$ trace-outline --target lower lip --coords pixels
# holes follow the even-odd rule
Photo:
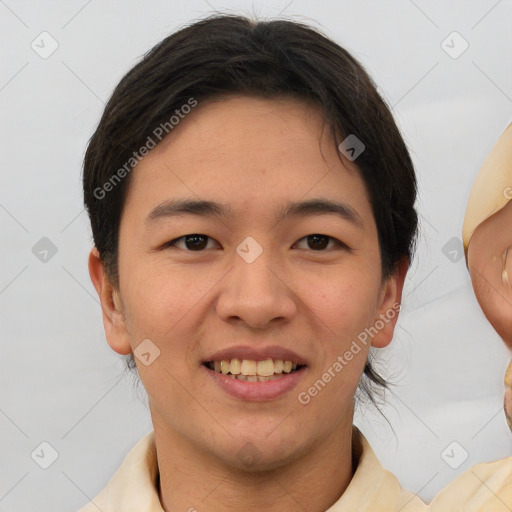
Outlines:
[[[262,382],[251,382],[239,380],[222,374],[208,368],[202,364],[202,368],[207,372],[211,379],[227,393],[236,398],[248,401],[265,401],[275,399],[292,390],[305,375],[307,368],[303,367],[298,370],[288,374],[283,374],[281,378]]]

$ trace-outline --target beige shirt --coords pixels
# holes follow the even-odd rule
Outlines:
[[[439,512],[512,512],[512,456],[490,463],[477,464],[458,477],[447,486],[427,505],[416,494],[402,489],[397,478],[381,465],[365,437],[356,426],[353,426],[353,454],[358,466],[349,485],[338,501],[325,512],[418,512],[422,511]],[[158,471],[154,432],[150,432],[140,440],[128,454],[120,467],[97,497],[78,512],[163,512],[157,489]]]

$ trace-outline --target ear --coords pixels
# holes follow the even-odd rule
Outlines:
[[[401,306],[401,300],[404,282],[409,266],[409,259],[404,256],[397,264],[392,274],[387,278],[382,287],[378,308],[372,331],[373,332],[377,331],[372,340],[371,345],[378,348],[384,348],[391,342]]]
[[[106,274],[103,262],[102,262],[98,251],[95,246],[91,251],[89,255],[88,267],[91,280],[98,294],[102,309],[103,322],[107,341],[112,349],[116,352],[122,355],[126,355],[132,352],[124,316],[124,310],[119,292],[111,284]]]

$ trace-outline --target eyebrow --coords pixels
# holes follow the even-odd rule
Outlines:
[[[325,215],[335,215],[361,228],[365,227],[364,226],[363,220],[356,210],[347,204],[322,198],[318,198],[304,201],[290,202],[284,205],[277,214],[277,222],[292,217],[301,217]],[[146,218],[146,222],[152,222],[164,218],[186,215],[194,215],[204,217],[215,217],[227,219],[231,213],[231,206],[208,200],[174,199],[165,201],[153,209]]]

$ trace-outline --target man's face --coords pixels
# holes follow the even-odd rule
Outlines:
[[[365,185],[357,170],[343,167],[318,111],[296,100],[268,100],[244,97],[200,104],[133,171],[121,221],[119,244],[119,291],[114,294],[120,312],[117,324],[106,332],[111,347],[120,353],[131,353],[145,340],[144,356],[135,351],[139,374],[148,395],[155,432],[207,458],[243,468],[249,459],[260,468],[274,468],[301,456],[351,427],[354,395],[367,358],[370,343],[384,347],[391,339],[394,321],[387,321],[376,336],[363,343],[360,334],[370,327],[399,300],[403,277],[382,282],[377,231]],[[225,215],[181,213],[173,214],[170,201],[212,201],[226,208]],[[307,207],[280,218],[287,204],[316,200],[342,203],[345,213],[327,213]],[[352,345],[352,358],[343,357]]]

